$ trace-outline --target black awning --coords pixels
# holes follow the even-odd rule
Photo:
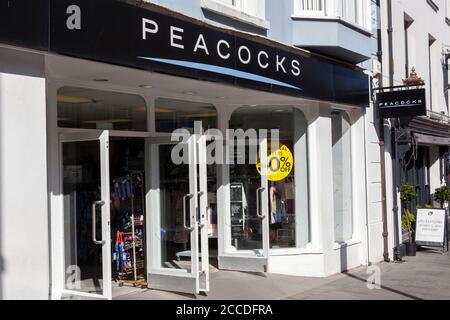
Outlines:
[[[319,100],[365,107],[369,106],[369,76],[355,66],[345,65],[269,39],[212,25],[151,4],[144,4],[140,1],[84,0],[20,0],[16,1],[0,0],[0,43],[22,46],[68,56],[202,80],[218,82],[249,88]]]

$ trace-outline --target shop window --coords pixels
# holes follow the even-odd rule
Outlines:
[[[297,7],[296,12],[301,15],[311,15],[324,16],[325,14],[325,1],[323,0],[297,0],[295,3]]]
[[[370,29],[370,10],[368,10],[371,4],[369,0],[338,0],[337,6],[337,10],[342,18],[346,20],[351,23],[358,25],[367,29]]]
[[[293,156],[290,174],[281,178],[269,178],[270,247],[274,249],[283,248],[304,248],[310,241],[309,232],[307,141],[306,135],[307,129],[307,121],[301,111],[291,107],[243,107],[234,112],[230,120],[230,129],[279,130],[279,137],[280,147],[285,146]],[[241,164],[237,163],[237,157],[242,156],[237,152],[232,152],[235,159],[234,164],[230,165],[231,202],[230,206],[231,224],[231,245],[237,250],[249,250],[262,248],[262,227],[261,222],[256,213],[257,202],[256,197],[261,178],[255,164]],[[236,212],[240,207],[242,211],[238,216]],[[248,147],[245,153],[249,153]]]
[[[430,162],[429,147],[425,146],[417,146],[415,145],[405,153],[401,163],[402,168],[400,180],[411,184],[416,187],[417,197],[411,202],[410,207],[411,210],[419,205],[419,206],[424,207],[432,202],[430,186],[430,170],[429,172]]]
[[[352,176],[351,143],[351,123],[348,115],[344,112],[336,110],[332,112],[332,135],[333,189],[334,208],[335,242],[344,242],[350,240],[353,235],[352,189]]]
[[[58,90],[57,98],[58,114],[58,126],[64,128],[74,128],[95,129],[128,131],[147,131],[147,107],[144,99],[137,95],[72,87],[63,87]]]
[[[175,145],[160,145],[159,150],[159,169],[160,183],[158,188],[160,192],[160,205],[161,209],[160,224],[162,234],[161,243],[161,268],[170,268],[187,269],[190,273],[190,264],[185,262],[191,258],[189,253],[190,241],[190,234],[183,225],[183,205],[183,198],[190,191],[189,176],[189,164],[176,165],[172,160],[172,152]],[[162,133],[171,133],[178,129],[185,129],[194,134],[195,122],[201,122],[204,131],[217,128],[217,112],[214,106],[210,104],[162,98],[158,98],[155,102],[155,113],[156,131]],[[207,202],[209,246],[211,250],[217,250],[218,246],[217,204],[217,182],[216,165],[207,165]]]
[[[194,129],[194,122],[201,121],[203,128],[205,131],[212,128],[217,128],[217,112],[214,106],[210,104],[201,103],[177,100],[162,98],[158,98],[155,102],[155,109],[156,131],[166,133],[172,133],[174,130],[183,128],[187,129],[192,133]]]

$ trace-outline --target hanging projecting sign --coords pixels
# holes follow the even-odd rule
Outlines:
[[[426,93],[425,89],[415,89],[413,90],[404,90],[389,92],[384,92],[377,94],[376,102],[379,108],[380,116],[382,118],[401,118],[427,115],[426,104]]]
[[[416,233],[415,240],[418,245],[427,246],[436,246],[440,247],[444,246],[445,242],[446,218],[446,211],[439,209],[419,209],[417,214],[416,227]]]

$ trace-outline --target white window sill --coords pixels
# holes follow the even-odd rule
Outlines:
[[[335,21],[342,24],[347,26],[361,33],[363,33],[370,36],[372,34],[371,30],[370,30],[365,27],[363,27],[353,22],[351,22],[341,17],[337,16],[336,17],[311,14],[295,14],[290,17],[294,20],[299,19],[318,20]]]
[[[320,255],[324,253],[320,251],[314,251],[310,249],[309,249],[290,248],[292,249],[270,249],[269,254],[269,256],[290,256],[309,255]]]
[[[338,243],[336,242],[333,247],[333,250],[341,250],[341,249],[353,246],[358,245],[362,243],[362,242],[363,241],[359,240],[352,239],[341,243]]]
[[[252,15],[246,13],[234,8],[224,4],[222,4],[214,0],[201,0],[201,8],[230,18],[253,26],[267,30],[270,29],[270,25],[269,21],[259,17]]]
[[[323,252],[321,251],[314,251],[312,248],[312,244],[308,243],[305,248],[280,248],[278,249],[274,248],[270,249],[269,254],[271,256],[285,256],[304,255],[314,255],[323,254]]]

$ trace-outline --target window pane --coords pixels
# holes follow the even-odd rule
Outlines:
[[[147,109],[146,104],[143,98],[136,95],[71,87],[64,87],[58,90],[57,102],[58,104],[58,126],[66,128],[102,129],[107,130],[142,131],[147,131]]]
[[[265,18],[265,1],[263,0],[215,0],[218,2],[225,4],[245,13],[256,16],[261,18]]]
[[[158,132],[172,133],[174,130],[182,128],[188,129],[192,133],[194,129],[194,121],[201,121],[205,131],[211,128],[217,128],[217,112],[214,106],[210,104],[160,98],[156,100],[155,106],[156,130]]]
[[[101,179],[100,142],[95,141],[65,142],[62,146],[62,165],[63,175],[62,182],[63,186],[64,226],[64,244],[65,270],[79,270],[79,283],[73,281],[72,271],[66,274],[65,288],[71,290],[87,293],[103,294],[102,247],[92,243],[92,229],[95,224],[98,238],[102,236],[101,223],[101,211],[93,217],[91,204],[101,198]],[[75,288],[78,283],[79,287]]]
[[[322,0],[297,0],[300,4],[300,10],[303,11],[323,11],[324,9],[324,1]]]
[[[307,164],[307,151],[306,136],[307,124],[306,120],[301,112],[291,107],[255,107],[251,108],[241,108],[234,112],[230,121],[230,129],[257,130],[264,129],[270,130],[278,129],[280,133],[280,147],[285,146],[292,154],[293,167],[289,175],[279,180],[275,177],[269,179],[269,196],[270,248],[282,248],[305,247],[309,241],[308,183]],[[252,243],[257,244],[261,237],[261,232],[256,215],[256,198],[257,190],[260,186],[260,176],[254,164],[230,164],[231,206],[230,212],[232,227],[231,234],[232,244],[237,250],[252,249]],[[246,148],[246,163],[248,163],[248,148]],[[234,153],[235,158],[242,155]],[[243,223],[234,223],[240,219]]]
[[[332,140],[333,144],[332,148],[333,164],[334,209],[335,229],[335,242],[343,242],[351,239],[353,235],[352,214],[352,173],[351,148],[350,121],[346,113],[339,111],[334,111],[332,115]]]

